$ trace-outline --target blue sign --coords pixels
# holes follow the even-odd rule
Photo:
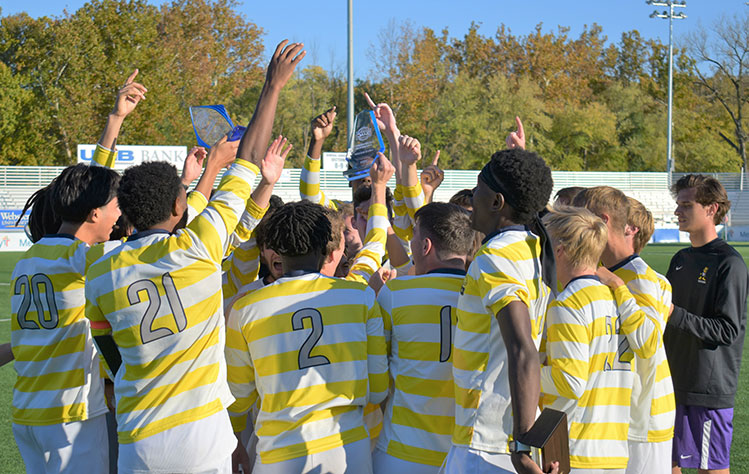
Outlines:
[[[23,230],[28,221],[28,211],[16,226],[16,222],[19,218],[21,216],[22,210],[18,209],[0,209],[0,230]]]

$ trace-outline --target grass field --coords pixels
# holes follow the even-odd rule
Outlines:
[[[24,473],[23,464],[13,438],[11,427],[11,412],[12,390],[15,379],[15,373],[11,363],[0,369],[0,421],[0,457],[0,473]],[[748,367],[749,351],[745,345],[743,369],[740,378],[736,404],[734,422],[734,434],[731,465],[733,473],[749,473],[749,365]],[[10,324],[9,320],[10,296],[9,277],[21,253],[0,252],[0,308],[4,309],[5,316],[0,316],[0,343],[10,342]],[[677,244],[648,245],[641,256],[659,273],[665,274],[672,255],[684,245]],[[741,252],[745,259],[749,259],[749,243],[737,243],[733,245]]]

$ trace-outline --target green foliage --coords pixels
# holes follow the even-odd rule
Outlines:
[[[441,149],[443,168],[478,168],[503,145],[508,132],[515,129],[515,115],[524,121],[528,148],[540,153],[555,170],[662,171],[666,166],[667,47],[656,40],[644,39],[637,30],[624,32],[616,42],[608,42],[601,27],[593,23],[574,38],[568,28],[546,29],[540,24],[527,35],[513,35],[505,25],[499,25],[493,35],[485,35],[475,22],[462,37],[392,20],[369,53],[374,66],[370,77],[356,84],[355,111],[365,110],[364,91],[377,102],[388,102],[398,116],[401,132],[419,138],[426,157]],[[194,144],[188,106],[224,102],[236,123],[248,122],[263,84],[262,29],[237,14],[235,0],[175,0],[158,8],[144,0],[92,0],[78,10],[58,18],[31,18],[25,14],[0,17],[0,165],[67,164],[74,161],[77,143],[93,143],[103,125],[118,86],[136,66],[141,71],[137,79],[148,88],[147,99],[127,121],[118,140],[122,143]],[[674,98],[674,155],[677,171],[738,171],[744,159],[735,151],[746,133],[737,127],[708,85],[720,92],[731,88],[727,74],[701,77],[696,65],[704,60],[704,49],[675,51]],[[310,119],[335,105],[339,116],[324,151],[346,149],[346,83],[342,73],[306,63],[299,69],[280,96],[274,132],[284,134],[295,145],[286,166],[300,167],[310,140]]]

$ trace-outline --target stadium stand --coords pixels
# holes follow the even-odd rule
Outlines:
[[[641,202],[652,212],[657,228],[675,227],[674,202],[668,189],[668,178],[665,172],[601,172],[553,171],[554,187],[552,196],[560,189],[571,186],[589,187],[604,184],[615,187]],[[21,209],[30,195],[41,187],[47,185],[64,167],[0,166],[0,209]],[[743,180],[740,173],[706,173],[717,178],[725,187],[733,204],[728,217],[730,226],[749,226],[749,182],[746,190],[742,190]],[[478,170],[446,170],[444,181],[435,193],[434,201],[446,201],[458,190],[475,187]],[[328,171],[322,170],[320,174],[320,185],[330,199],[350,200],[351,192],[347,181],[339,171]],[[274,192],[287,202],[300,199],[298,188],[300,169],[286,169]],[[685,173],[674,173],[672,180],[676,180]],[[221,173],[216,180],[216,186],[222,177]],[[389,186],[394,189],[394,178]]]

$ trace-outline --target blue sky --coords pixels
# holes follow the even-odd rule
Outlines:
[[[537,23],[543,22],[544,30],[556,30],[558,25],[571,27],[571,35],[576,36],[586,24],[598,23],[611,41],[618,41],[622,32],[637,28],[644,38],[660,38],[665,44],[668,40],[668,20],[648,18],[653,9],[642,0],[495,0],[465,1],[460,4],[454,0],[383,0],[365,2],[354,0],[354,53],[355,73],[358,79],[366,77],[375,66],[369,60],[367,51],[391,20],[408,20],[416,26],[426,26],[438,31],[447,27],[452,37],[461,37],[473,21],[480,23],[483,34],[492,36],[499,24],[504,23],[515,35],[523,35],[533,30]],[[245,0],[236,7],[246,18],[265,29],[264,39],[267,56],[282,38],[304,42],[309,52],[305,62],[346,71],[347,0],[269,1]],[[745,14],[749,9],[744,0],[688,0],[687,19],[673,22],[676,45],[690,31],[695,30],[699,25],[710,26],[724,16],[730,17]],[[62,15],[63,10],[74,11],[86,2],[77,0],[50,1],[3,0],[1,4],[3,16],[25,11],[34,17]],[[153,5],[164,2],[149,0]]]

